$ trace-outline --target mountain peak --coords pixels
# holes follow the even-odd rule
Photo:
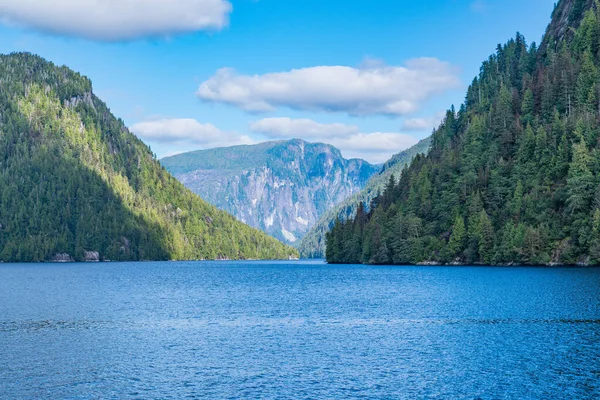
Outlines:
[[[301,139],[291,139],[241,147],[218,148],[183,154],[163,159],[162,164],[190,189],[221,209],[227,210],[244,222],[262,230],[283,241],[294,243],[306,233],[326,210],[362,189],[370,177],[378,172],[380,168],[360,159],[346,160],[337,148],[329,144],[307,142]]]

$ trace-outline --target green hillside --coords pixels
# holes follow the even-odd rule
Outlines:
[[[464,105],[457,111],[449,110],[443,123],[434,133],[432,147],[428,155],[416,158],[397,184],[390,187],[376,200],[377,206],[368,212],[360,209],[355,219],[335,226],[327,238],[327,260],[336,263],[352,263],[356,262],[410,264],[419,263],[498,264],[600,264],[600,258],[600,51],[600,6],[593,0],[561,0],[554,10],[551,23],[541,45],[528,45],[521,35],[498,47],[496,53],[483,63],[480,74],[469,87]]]
[[[193,194],[162,168],[148,147],[127,130],[122,121],[115,118],[105,104],[93,94],[91,81],[65,67],[58,67],[35,55],[20,53],[0,56],[0,260],[8,262],[99,259],[104,260],[182,260],[228,258],[234,259],[255,258],[287,258],[296,252],[262,233],[238,222],[231,216],[211,206]]]
[[[346,199],[322,215],[318,221],[304,237],[298,245],[299,252],[303,258],[325,258],[325,235],[334,225],[337,219],[344,221],[355,216],[358,204],[370,205],[372,200],[381,192],[382,192],[392,176],[399,177],[403,169],[419,154],[426,154],[431,144],[431,139],[427,138],[410,148],[393,156],[389,161],[385,163],[381,171],[370,179],[363,190]]]

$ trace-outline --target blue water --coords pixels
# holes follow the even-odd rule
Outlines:
[[[67,398],[186,398],[231,399],[279,398],[289,399],[365,398],[570,399],[600,397],[600,269],[328,266],[318,262],[224,262],[216,263],[15,264],[0,264],[0,399]]]

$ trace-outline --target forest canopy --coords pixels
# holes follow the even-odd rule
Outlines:
[[[37,56],[26,53],[0,55],[0,261],[15,262],[100,259],[106,260],[186,260],[227,258],[234,259],[280,259],[295,256],[297,252],[272,238],[237,221],[231,216],[208,204],[188,190],[161,167],[151,150],[128,130],[93,93],[90,80],[64,67],[58,67]]]
[[[441,126],[434,132],[432,148],[427,156],[418,156],[401,175],[390,179],[384,192],[374,200],[368,212],[362,204],[355,218],[346,222],[338,221],[327,236],[327,260],[332,263],[414,264],[419,263],[496,264],[600,264],[600,71],[600,8],[597,2],[586,0],[563,1],[557,5],[542,45],[528,44],[521,34],[502,45],[483,63],[479,76],[474,79],[459,110],[449,109]]]

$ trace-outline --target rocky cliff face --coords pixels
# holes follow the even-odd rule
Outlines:
[[[216,206],[230,212],[242,221],[288,243],[296,243],[314,225],[321,215],[338,203],[362,189],[371,176],[377,173],[380,168],[358,159],[345,160],[337,148],[329,145],[308,143],[300,140],[263,143],[253,146],[243,146],[197,151],[162,159],[162,164],[186,186]]]
[[[395,180],[400,177],[402,172],[411,162],[418,155],[427,153],[431,144],[431,138],[426,138],[414,146],[395,155],[388,161],[384,165],[380,172],[376,174],[370,179],[362,190],[352,196],[345,199],[323,214],[314,226],[313,226],[296,246],[300,252],[301,257],[306,258],[325,258],[326,243],[325,235],[334,225],[336,220],[344,221],[350,218],[354,218],[359,204],[363,204],[368,208],[371,202],[378,194],[384,190],[389,181],[393,175]]]
[[[543,50],[539,53],[540,57],[544,56],[548,47],[555,47],[564,40],[569,41],[573,38],[575,29],[578,28],[584,15],[585,11],[593,7],[596,0],[562,0],[556,4],[552,16],[552,21],[548,26],[542,43],[540,49]]]

